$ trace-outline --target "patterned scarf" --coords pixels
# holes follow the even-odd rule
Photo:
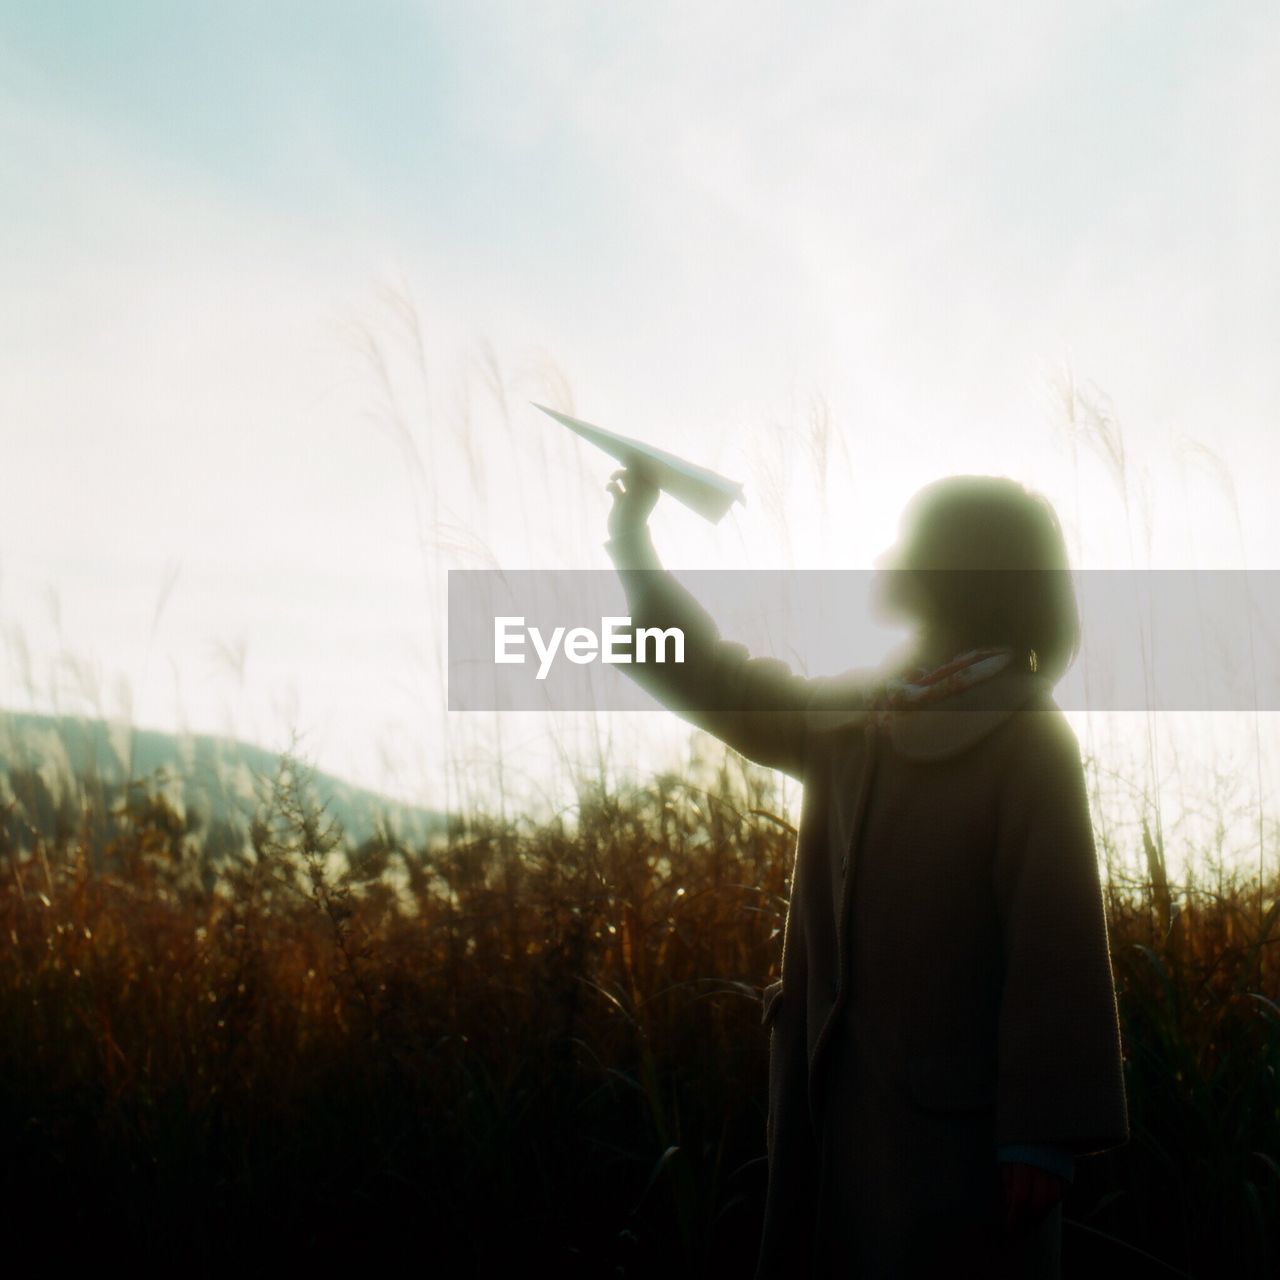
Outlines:
[[[961,653],[931,670],[916,665],[883,681],[871,703],[870,718],[877,727],[886,727],[897,713],[938,701],[995,675],[1010,664],[1014,652],[1008,647],[972,649]]]

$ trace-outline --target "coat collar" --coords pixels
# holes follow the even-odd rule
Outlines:
[[[1006,671],[949,696],[937,703],[903,711],[893,717],[886,733],[897,753],[916,760],[936,760],[959,754],[993,731],[1020,707],[1052,696],[1052,682],[1045,676],[1023,670]],[[808,726],[811,731],[827,732],[843,728],[869,727],[864,710],[837,699],[832,703],[813,705],[808,714]]]

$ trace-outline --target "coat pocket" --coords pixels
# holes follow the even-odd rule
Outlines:
[[[993,1108],[998,1100],[997,1067],[994,1060],[962,1051],[940,1051],[914,1054],[907,1061],[907,1080],[912,1099],[922,1108],[939,1111],[966,1111]]]
[[[781,1009],[783,981],[779,980],[764,988],[762,995],[762,1024],[766,1027],[770,1027],[776,1019]]]

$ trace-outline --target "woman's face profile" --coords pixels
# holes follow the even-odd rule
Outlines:
[[[903,541],[900,537],[897,542],[879,555],[875,560],[871,593],[871,605],[873,613],[880,621],[895,625],[917,622],[918,618],[913,602],[911,575],[901,571],[906,563]]]
[[[918,514],[910,503],[899,520],[896,541],[875,559],[871,599],[873,612],[878,619],[891,625],[916,624],[920,621],[919,603],[915,595],[914,575],[904,571],[912,567],[914,560],[913,550],[919,535]]]

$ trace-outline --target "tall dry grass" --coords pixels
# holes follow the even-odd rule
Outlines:
[[[758,993],[775,975],[794,835],[772,777],[699,739],[692,772],[610,790],[586,781],[572,810],[541,824],[474,811],[427,848],[406,848],[383,835],[351,848],[312,790],[307,767],[289,754],[262,787],[250,847],[210,885],[197,864],[186,822],[146,785],[110,792],[88,784],[59,806],[21,775],[0,827],[0,1111],[7,1140],[4,1195],[8,1214],[42,1237],[47,1254],[125,1255],[205,1273],[251,1258],[300,1264],[383,1263],[406,1251],[447,1275],[473,1275],[544,1264],[570,1275],[727,1274],[749,1270],[762,1208],[766,1061]],[[1130,1274],[1263,1275],[1274,1265],[1280,1212],[1280,941],[1274,880],[1266,919],[1256,920],[1252,887],[1228,877],[1213,884],[1111,885],[1109,916],[1122,1019],[1134,1141],[1125,1149],[1083,1161],[1068,1202],[1067,1257],[1082,1266],[1117,1260]]]

